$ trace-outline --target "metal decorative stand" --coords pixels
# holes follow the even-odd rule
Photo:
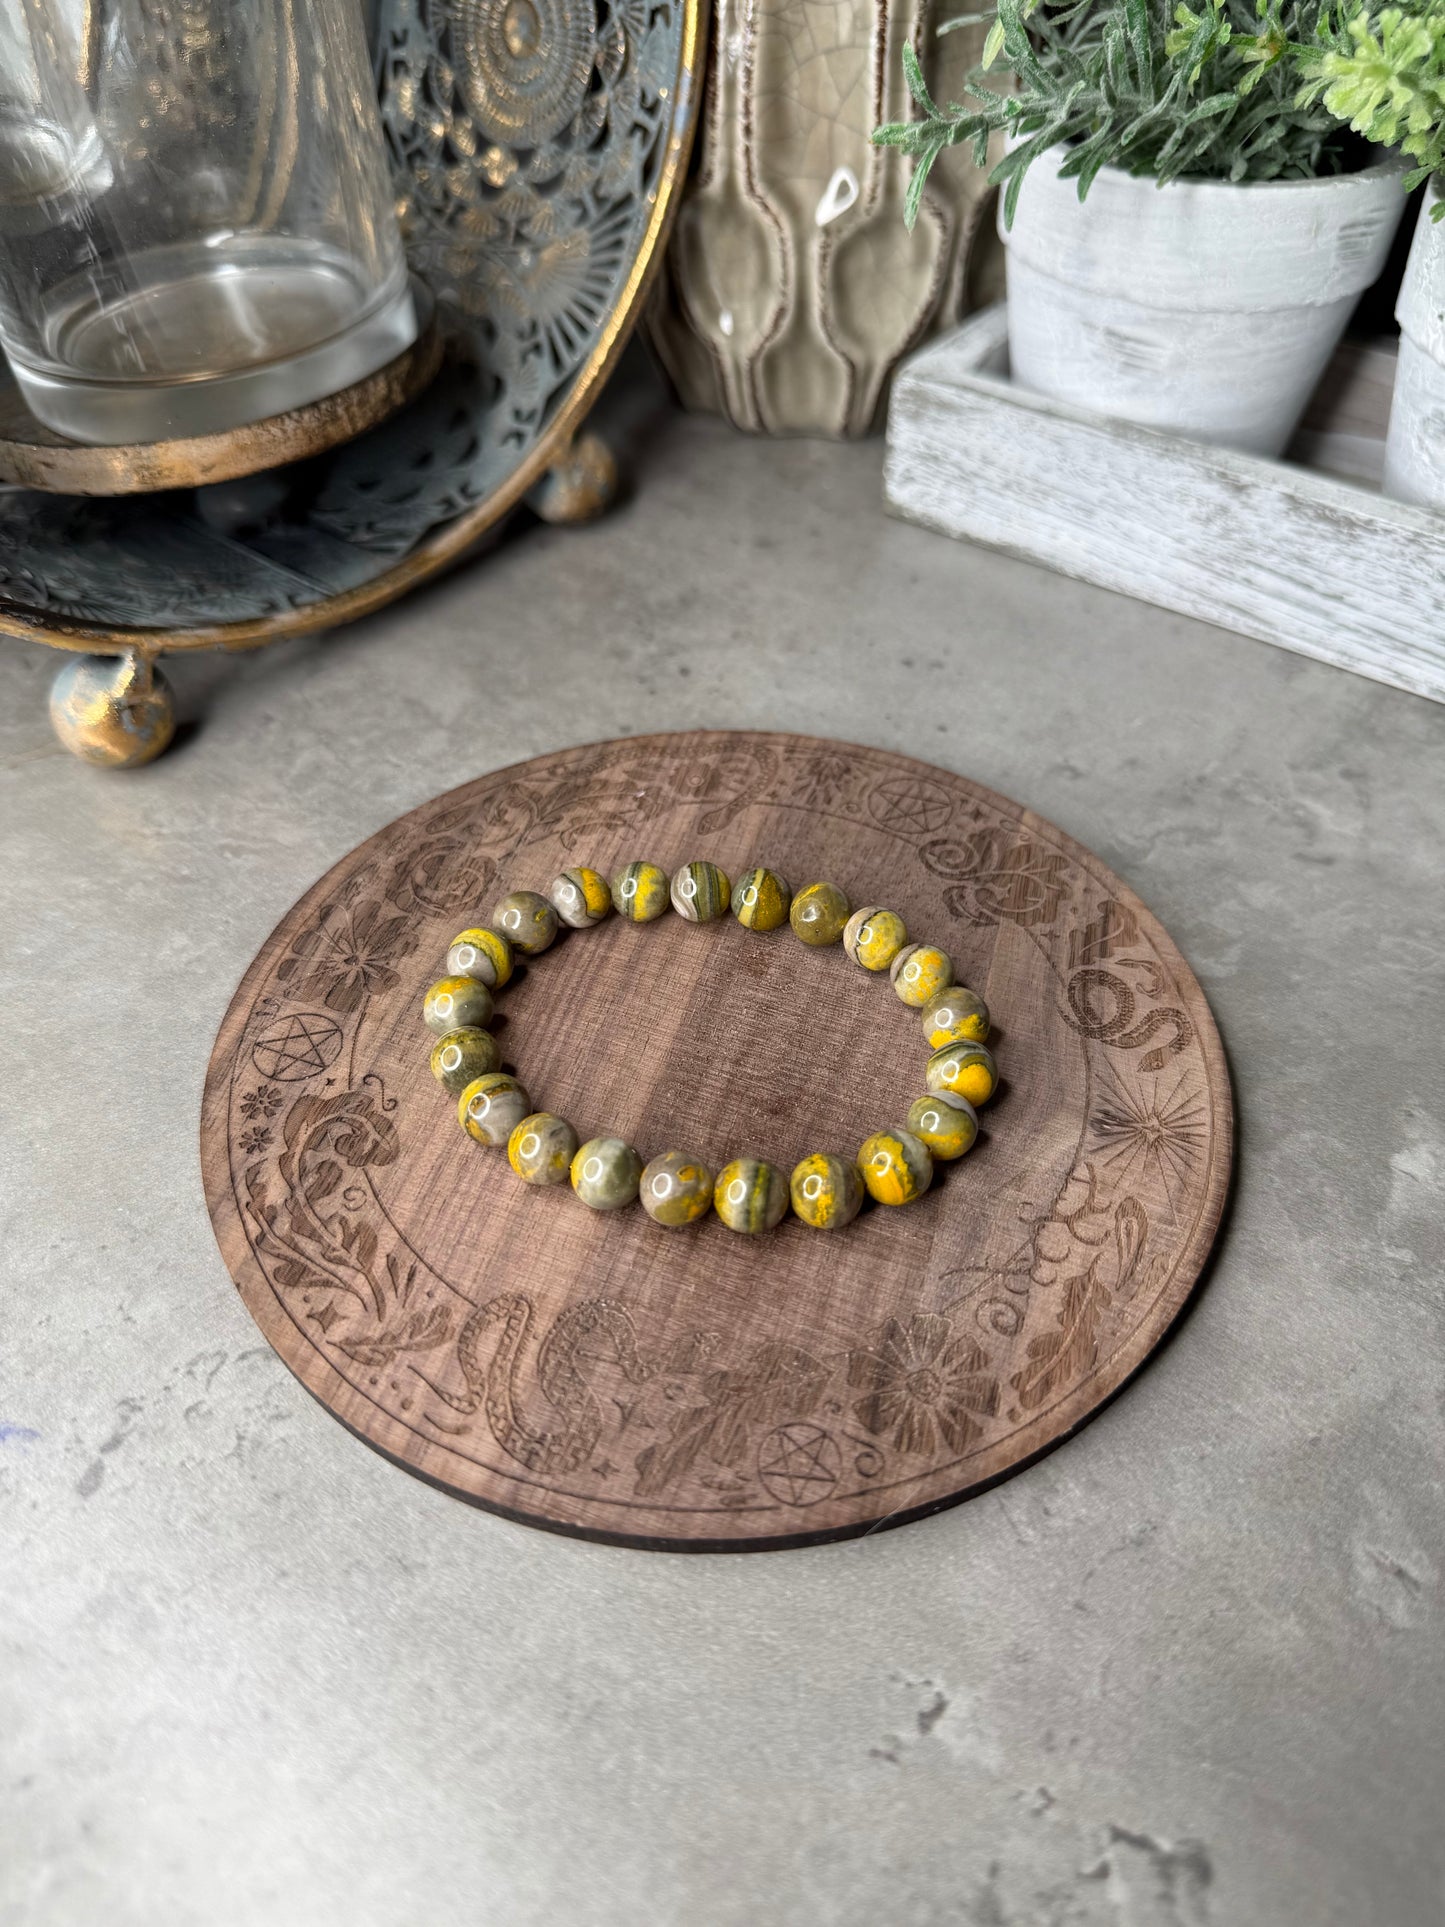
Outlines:
[[[410,266],[437,301],[441,370],[420,393],[354,440],[239,479],[180,485],[220,471],[168,468],[164,494],[62,495],[23,486],[0,492],[0,632],[114,662],[71,663],[57,680],[51,713],[62,742],[87,760],[128,767],[152,759],[169,741],[174,718],[158,658],[180,650],[249,648],[358,618],[447,566],[525,498],[550,521],[583,521],[605,509],[616,487],[611,454],[580,428],[639,314],[678,196],[695,122],[702,47],[702,0],[380,0],[373,39],[383,124],[391,148]]]

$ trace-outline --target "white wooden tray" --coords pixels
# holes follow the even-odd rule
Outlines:
[[[1005,309],[999,303],[909,358],[895,381],[889,416],[885,490],[889,508],[907,519],[1045,564],[1075,577],[1218,624],[1445,702],[1445,516],[1383,497],[1364,478],[1378,472],[1379,396],[1388,396],[1388,364],[1380,351],[1343,350],[1291,452],[1347,471],[1354,479],[1191,442],[1090,413],[1023,390],[1009,381]]]

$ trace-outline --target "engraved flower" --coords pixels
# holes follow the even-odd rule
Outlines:
[[[853,761],[844,753],[831,751],[820,751],[809,756],[803,766],[799,782],[800,793],[809,801],[823,809],[841,800],[849,793],[855,774]]]
[[[294,939],[291,954],[278,966],[277,979],[289,985],[298,998],[323,1000],[330,1008],[345,1015],[358,1009],[368,995],[393,988],[399,980],[391,962],[411,948],[415,940],[405,917],[387,914],[381,901],[356,904],[331,903],[323,911],[317,923]]]
[[[460,915],[484,900],[496,877],[496,864],[478,851],[477,841],[491,837],[491,823],[464,834],[437,834],[428,837],[398,860],[387,890],[399,908],[418,914]],[[505,807],[494,814],[505,815]]]
[[[1008,830],[984,828],[959,837],[939,837],[924,843],[917,852],[928,869],[957,884],[944,892],[944,902],[954,914],[980,924],[994,924],[1004,917],[1026,928],[1055,921],[1068,886],[1063,873],[1065,857]]]
[[[275,1086],[263,1083],[254,1090],[243,1093],[239,1101],[239,1107],[243,1116],[249,1120],[268,1119],[274,1116],[282,1102],[282,1093]]]
[[[256,1155],[265,1150],[270,1141],[270,1131],[260,1126],[252,1126],[243,1132],[239,1139],[240,1148],[246,1155]]]
[[[949,1320],[938,1314],[915,1314],[906,1324],[890,1318],[875,1334],[873,1346],[849,1352],[848,1383],[866,1393],[852,1404],[855,1417],[874,1436],[892,1431],[894,1446],[902,1452],[933,1456],[941,1440],[953,1453],[961,1452],[982,1430],[971,1413],[990,1417],[997,1410],[998,1384],[988,1372],[988,1356],[969,1338],[956,1334]]]

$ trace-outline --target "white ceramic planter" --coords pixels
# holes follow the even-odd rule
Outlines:
[[[1434,222],[1431,211],[1441,197],[1435,180],[1430,182],[1422,205],[1395,311],[1402,333],[1386,443],[1383,484],[1386,493],[1399,499],[1445,508],[1445,220]]]
[[[1379,275],[1405,205],[1400,163],[1390,161],[1356,173],[1311,181],[1250,183],[1185,180],[1164,187],[1110,168],[1101,172],[1081,205],[1075,182],[1056,176],[1062,148],[1037,160],[1027,175],[1007,243],[1010,362],[1016,380],[1041,394],[1199,440],[1267,454],[1282,453],[1362,291]]]

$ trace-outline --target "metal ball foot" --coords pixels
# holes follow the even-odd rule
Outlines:
[[[50,719],[61,744],[74,755],[92,764],[113,769],[139,767],[158,757],[171,742],[175,726],[174,701],[169,683],[150,659],[131,651],[119,657],[83,656],[69,660],[54,679],[50,699]]]
[[[566,450],[528,497],[529,504],[542,519],[553,525],[583,524],[601,515],[617,498],[618,472],[614,455],[598,435],[588,432]]]

